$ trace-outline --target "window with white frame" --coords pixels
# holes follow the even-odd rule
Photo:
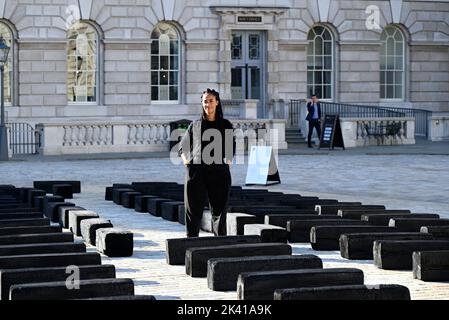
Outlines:
[[[179,100],[180,90],[180,39],[177,30],[169,24],[165,23],[159,23],[152,32],[151,57],[151,101],[162,101],[175,102]]]
[[[77,22],[68,30],[67,49],[67,68],[68,72],[67,79],[67,94],[69,103],[96,104],[98,101],[98,78],[99,74],[98,61],[98,34],[95,28],[90,24],[82,22]]]
[[[316,94],[320,99],[331,100],[333,99],[334,58],[334,39],[330,30],[323,26],[316,26],[310,30],[308,37],[307,60],[307,91],[309,96]]]
[[[9,54],[6,62],[4,66],[4,74],[3,72],[4,80],[3,78],[4,84],[4,100],[5,104],[12,104],[12,98],[13,76],[13,59],[14,61],[13,35],[11,29],[4,23],[0,22],[0,35],[4,40],[5,44],[10,48]]]
[[[382,43],[380,57],[380,98],[385,99],[404,100],[404,92],[405,60],[404,62],[405,54],[405,40],[402,32],[397,26],[387,26],[384,30],[381,36],[381,41]]]

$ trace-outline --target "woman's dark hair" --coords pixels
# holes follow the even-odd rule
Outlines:
[[[202,100],[204,96],[204,95],[209,94],[214,95],[215,99],[217,100],[218,104],[216,108],[216,121],[220,121],[224,118],[223,113],[223,111],[221,101],[219,94],[216,90],[207,88],[202,94],[201,99]],[[206,114],[203,108],[202,109],[202,119],[204,120],[208,119],[207,118]]]

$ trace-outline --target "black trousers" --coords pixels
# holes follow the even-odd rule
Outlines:
[[[314,128],[316,129],[318,136],[319,139],[321,139],[321,125],[319,120],[310,120],[309,123],[308,138],[307,143],[308,141],[308,146],[311,146],[311,140]]]
[[[228,202],[231,185],[231,175],[228,165],[210,165],[192,164],[187,166],[187,170],[184,193],[187,237],[198,237],[202,220],[206,194],[208,195],[210,208],[212,215],[212,228],[215,235],[226,235],[226,218]]]

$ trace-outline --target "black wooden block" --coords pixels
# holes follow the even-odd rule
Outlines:
[[[106,187],[105,190],[105,201],[113,201],[113,187]]]
[[[147,199],[147,203],[148,211],[151,215],[158,217],[161,217],[162,212],[161,207],[162,203],[167,202],[172,202],[172,200],[164,198],[149,198],[151,199]]]
[[[185,265],[185,258],[186,250],[191,248],[202,247],[211,247],[227,245],[257,243],[261,242],[260,236],[219,236],[215,237],[204,237],[188,238],[166,239],[166,260],[167,264],[172,265]]]
[[[375,240],[432,240],[432,236],[428,234],[418,233],[405,233],[399,232],[397,233],[364,233],[342,234],[340,237],[340,252],[342,257],[351,260],[373,260],[373,245]]]
[[[395,227],[399,230],[406,232],[420,232],[422,226],[449,226],[449,219],[437,219],[415,218],[391,218],[389,224],[389,226]]]
[[[414,251],[424,251],[445,250],[449,250],[449,241],[441,240],[377,240],[374,242],[373,249],[374,265],[381,269],[392,270],[412,270],[413,266],[412,256]]]
[[[29,284],[22,284],[10,286],[10,300],[59,300],[78,299],[105,296],[106,295],[112,296],[129,295],[134,295],[134,282],[130,279],[97,279],[93,280],[81,280],[79,283],[79,289],[74,290],[67,287],[66,281]]]
[[[328,286],[307,288],[289,289],[280,289],[275,291],[274,296],[274,300],[303,300],[307,301],[326,300],[385,300],[389,301],[404,300],[411,300],[409,289],[406,286],[396,285],[343,285],[341,286]]]
[[[238,300],[273,300],[275,291],[281,289],[328,286],[351,285],[363,285],[364,281],[364,275],[362,271],[358,269],[343,268],[339,269],[313,269],[293,270],[243,273],[239,275],[237,286]]]
[[[126,296],[115,296],[90,298],[82,299],[79,300],[109,300],[128,301],[154,301],[157,299],[153,296],[149,295],[130,295]]]
[[[77,206],[73,206],[65,207],[67,206],[62,206],[58,208],[58,213],[59,217],[58,221],[60,225],[61,226],[66,229],[70,228],[69,227],[69,212],[72,211],[86,211],[86,209],[82,207]]]
[[[148,211],[148,199],[153,198],[157,198],[156,196],[146,195],[139,195],[135,197],[134,202],[135,200],[134,208],[136,212],[143,212],[147,213]]]
[[[286,229],[278,226],[269,225],[265,224],[249,224],[244,226],[244,235],[259,235],[263,242],[269,242],[273,243],[277,242],[286,243],[288,238],[288,234]]]
[[[65,199],[73,199],[73,190],[72,185],[68,184],[54,184],[52,187],[52,191],[53,195],[62,197]]]
[[[314,255],[287,255],[283,256],[262,256],[248,257],[226,258],[214,258],[208,260],[207,280],[209,289],[216,291],[227,291],[236,290],[237,286],[237,281],[239,274],[245,272],[290,270],[301,269],[318,269],[322,268],[322,262],[320,258]]]
[[[186,250],[185,260],[186,266],[186,273],[193,277],[207,277],[207,261],[212,258],[242,257],[255,256],[282,255],[291,255],[292,249],[290,245],[278,243],[257,243],[255,244],[246,244],[230,245],[211,247],[204,247],[190,248]]]
[[[181,225],[185,225],[186,224],[185,219],[185,206],[184,204],[179,206],[178,207],[178,221]]]
[[[112,228],[102,228],[96,230],[96,243],[97,251],[106,255],[109,257],[129,257],[133,255],[133,249],[134,245],[133,240],[133,232]]]
[[[287,222],[287,229],[289,237],[289,242],[294,243],[306,243],[310,242],[310,229],[314,226],[325,226],[352,225],[356,226],[367,225],[366,222],[338,218],[336,219],[327,219],[319,220],[315,219],[311,220],[292,220]]]
[[[30,227],[12,227],[0,228],[0,236],[14,235],[31,234],[36,234],[55,233],[62,232],[62,228],[58,226],[32,226]]]
[[[394,228],[390,227],[374,226],[364,225],[366,226],[346,226],[343,225],[339,226],[315,226],[311,228],[310,233],[310,241],[313,249],[318,251],[335,250],[340,250],[340,245],[339,241],[341,234],[350,233],[356,233],[393,232],[399,232]]]
[[[227,235],[244,235],[244,229],[245,225],[258,223],[258,220],[256,216],[244,213],[233,212],[231,213],[227,213],[226,221],[227,225]]]
[[[135,197],[142,194],[140,192],[136,192],[135,191],[131,192],[125,192],[121,194],[121,204],[126,208],[130,208],[134,209],[135,203]]]
[[[77,236],[81,236],[81,230],[80,225],[82,220],[99,218],[98,214],[92,211],[85,210],[87,211],[69,211],[69,230],[75,234]]]
[[[65,267],[54,267],[50,268],[33,268],[13,270],[0,270],[1,300],[8,300],[9,296],[10,287],[14,285],[48,282],[55,282],[66,281],[73,271]],[[101,279],[110,279],[116,277],[115,268],[113,265],[96,265],[92,266],[78,266],[80,280]]]
[[[418,251],[414,252],[412,257],[413,263],[413,274],[414,278],[424,281],[449,281],[449,250],[443,251],[444,250],[434,251],[425,251]]]
[[[81,253],[86,252],[86,248],[85,244],[81,243],[65,242],[59,243],[39,243],[11,245],[4,245],[0,246],[0,256],[6,257],[7,256],[35,255],[39,254],[74,253]]]
[[[0,221],[4,220],[25,219],[34,219],[43,218],[43,215],[40,213],[7,213],[9,214],[4,213],[0,213]]]
[[[345,219],[348,219],[361,220],[362,216],[364,215],[391,214],[399,214],[406,215],[411,213],[410,210],[388,210],[368,209],[370,210],[362,209],[343,209],[345,210],[339,209],[337,215]]]
[[[35,234],[26,234],[16,235],[0,236],[0,245],[16,245],[23,244],[42,243],[73,242],[74,238],[72,233],[65,233],[59,232],[57,233]]]
[[[435,214],[412,214],[404,213],[402,214],[364,214],[361,216],[361,220],[364,221],[368,222],[369,224],[383,226],[388,226],[389,224],[390,219],[395,218],[424,218],[439,219],[439,215]]]
[[[0,257],[0,269],[15,269],[36,268],[53,267],[70,266],[74,265],[78,266],[83,265],[101,265],[101,256],[97,253],[73,253],[63,254],[59,253],[57,254],[48,254],[30,255],[12,256]]]
[[[32,186],[36,189],[40,189],[44,190],[48,193],[52,193],[53,189],[53,185],[58,184],[70,184],[72,187],[73,193],[81,193],[81,182],[79,181],[69,181],[71,180],[64,181],[61,180],[57,181],[34,181]]]
[[[52,222],[57,223],[59,222],[59,207],[75,207],[75,203],[63,202],[52,202],[47,205],[45,210],[44,215],[49,218]]]
[[[423,233],[431,234],[435,240],[449,240],[449,226],[428,226],[424,227],[421,227],[420,232]]]
[[[317,205],[315,208],[319,215],[320,214],[332,214],[337,215],[339,209],[340,210],[354,209],[367,210],[386,210],[385,206],[381,205],[363,205],[360,203],[355,202],[351,203],[341,203],[334,205]]]
[[[29,206],[33,206],[34,202],[34,198],[37,196],[45,196],[46,194],[46,192],[44,190],[32,189],[28,191],[27,200],[28,201],[26,201]]]
[[[135,192],[135,190],[130,188],[114,188],[113,191],[113,202],[116,204],[121,205],[121,197],[122,193],[127,192]]]
[[[86,219],[80,222],[81,235],[86,243],[90,244],[94,246],[96,245],[96,232],[98,229],[105,228],[113,228],[113,226],[110,220],[93,218],[94,219]]]
[[[45,196],[43,197],[42,208],[42,213],[51,220],[53,220],[52,217],[53,216],[47,216],[47,214],[49,211],[49,209],[48,208],[50,203],[58,202],[59,203],[64,203],[65,199],[63,197],[57,196]],[[35,197],[35,199],[38,199],[40,197]]]
[[[165,220],[169,221],[176,222],[179,220],[178,213],[179,206],[183,206],[184,204],[183,202],[175,201],[171,201],[169,202],[165,202],[161,204],[161,217]]]
[[[287,227],[287,223],[288,221],[297,220],[334,220],[339,218],[334,215],[319,215],[315,214],[273,214],[265,215],[265,218],[264,223],[279,226],[285,228]]]
[[[33,219],[14,219],[0,220],[0,228],[11,227],[40,226],[45,226],[50,225],[50,221],[46,218],[37,218]]]

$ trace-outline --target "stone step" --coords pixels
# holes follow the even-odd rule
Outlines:
[[[359,226],[363,226],[368,224],[366,222],[351,220],[344,220],[340,218],[334,219],[326,219],[320,220],[316,219],[308,220],[291,220],[287,222],[287,229],[289,237],[289,242],[294,243],[310,243],[310,231],[313,226],[333,226],[344,225],[351,226],[349,225]]]
[[[389,226],[389,222],[391,218],[423,218],[440,219],[439,215],[435,214],[417,214],[413,213],[413,214],[406,213],[400,214],[401,213],[395,214],[387,213],[389,214],[364,214],[360,217],[362,221],[366,221],[369,223],[373,225],[385,226]]]
[[[290,245],[278,243],[258,243],[254,244],[247,244],[231,245],[211,247],[204,247],[190,248],[186,250],[185,260],[186,262],[186,274],[187,274],[193,277],[207,277],[207,261],[212,258],[244,257],[253,256],[266,256],[271,255],[275,256],[282,255],[291,255],[292,249]]]
[[[250,243],[260,243],[261,241],[260,236],[219,236],[217,237],[203,237],[189,238],[167,239],[166,242],[166,260],[167,264],[172,265],[185,265],[185,257],[187,249],[199,247],[213,247],[217,246],[230,245]]]
[[[54,267],[50,268],[33,268],[9,270],[0,270],[0,283],[1,293],[0,300],[9,300],[9,293],[11,286],[21,284],[26,284],[48,282],[55,282],[66,281],[69,276],[73,273],[74,268],[60,267]],[[89,266],[78,266],[79,276],[79,280],[102,279],[106,279],[115,278],[116,274],[114,265],[97,265]]]
[[[398,232],[396,233],[362,233],[342,234],[340,237],[340,252],[342,257],[351,260],[373,260],[373,249],[374,241],[379,240],[431,240],[434,238],[430,235],[417,232],[409,233]]]
[[[237,281],[239,274],[245,272],[268,271],[293,270],[300,269],[322,269],[322,262],[320,258],[314,255],[286,255],[284,256],[262,256],[248,257],[226,258],[214,258],[208,260],[207,280],[209,289],[216,291],[229,291],[237,289]]]
[[[280,289],[275,291],[274,296],[274,300],[322,300],[320,301],[329,300],[384,300],[388,301],[393,300],[411,300],[409,289],[405,286],[397,285],[345,285],[341,286],[328,286],[308,288],[288,289]]]
[[[364,281],[364,275],[362,271],[358,269],[342,268],[338,269],[308,269],[298,270],[276,271],[243,273],[239,275],[237,286],[238,300],[273,300],[275,291],[281,289],[328,286],[351,285],[363,285]]]
[[[311,228],[310,235],[310,241],[313,249],[319,251],[323,251],[340,250],[340,244],[339,239],[342,234],[351,233],[365,233],[382,232],[386,233],[391,232],[399,232],[396,228],[389,227],[373,226],[365,225],[367,226],[346,226],[343,225],[339,226],[315,226]]]
[[[415,251],[412,256],[413,264],[413,274],[414,278],[424,281],[449,281],[449,250],[430,251],[426,250],[427,251]]]
[[[399,230],[406,232],[420,232],[422,226],[449,226],[449,219],[436,219],[414,218],[390,218],[389,226],[395,227]]]
[[[445,250],[449,250],[449,241],[439,240],[377,240],[374,242],[373,249],[374,265],[381,269],[390,270],[413,270],[413,263],[412,256],[414,251],[424,251]]]
[[[365,215],[375,215],[380,214],[378,215],[387,214],[401,214],[405,215],[411,213],[410,210],[380,210],[374,209],[370,210],[348,209],[343,209],[345,210],[340,209],[339,211],[338,209],[337,215],[341,217],[346,219],[350,219],[361,220],[362,216]]]
[[[134,284],[132,279],[97,279],[93,280],[83,280],[79,281],[79,289],[74,290],[67,287],[66,281],[56,282],[39,283],[29,284],[20,284],[11,286],[10,291],[10,300],[60,300],[77,299],[106,296],[134,295]]]

